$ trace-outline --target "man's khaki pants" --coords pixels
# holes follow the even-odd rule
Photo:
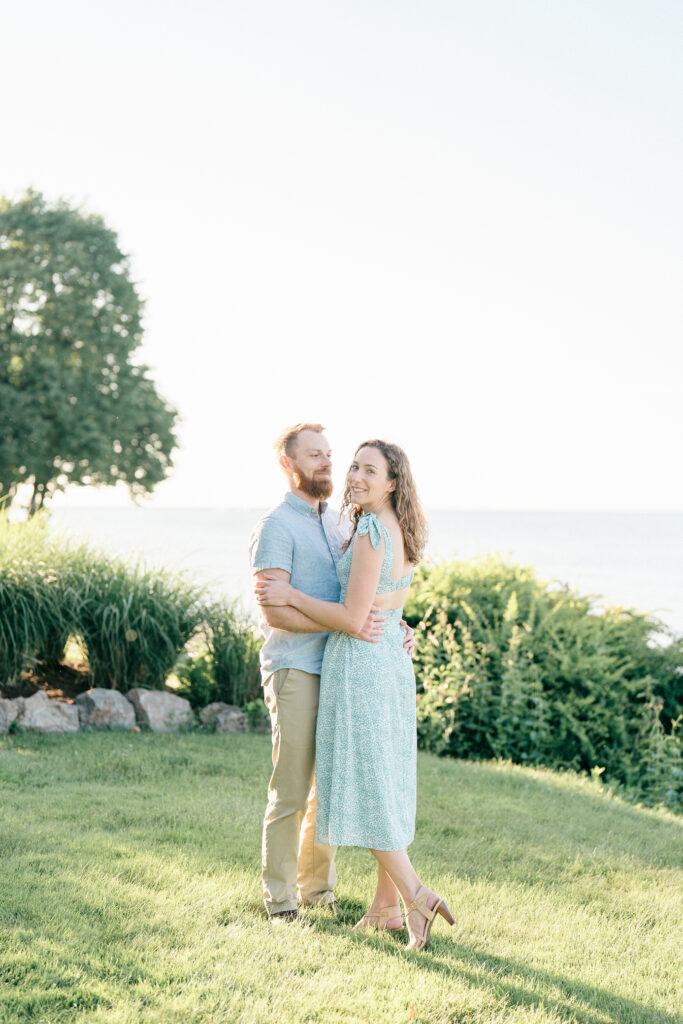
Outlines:
[[[310,905],[332,903],[336,874],[334,863],[335,847],[317,843],[315,836],[316,795],[314,779],[316,722],[319,696],[319,676],[296,669],[280,669],[268,677],[264,686],[264,697],[271,717],[273,744],[273,772],[269,783],[268,800],[263,829],[262,866],[264,902],[269,915],[297,908],[297,884],[301,901]]]

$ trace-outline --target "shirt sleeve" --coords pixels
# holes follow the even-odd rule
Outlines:
[[[287,530],[275,519],[271,517],[264,520],[256,529],[251,537],[249,549],[251,568],[253,574],[263,570],[279,568],[291,574],[293,561],[293,539]]]

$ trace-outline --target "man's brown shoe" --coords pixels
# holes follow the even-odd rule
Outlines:
[[[269,915],[269,919],[273,924],[288,923],[297,920],[299,916],[298,910],[294,909],[274,913]]]
[[[306,908],[306,910],[321,910],[331,914],[331,915],[336,916],[340,910],[339,905],[336,899],[332,899],[332,900],[324,902],[306,903],[302,903],[301,906]]]

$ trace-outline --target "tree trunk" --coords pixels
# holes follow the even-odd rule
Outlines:
[[[38,481],[34,479],[33,489],[29,506],[28,510],[28,514],[29,518],[34,516],[37,510],[37,499],[39,486]]]

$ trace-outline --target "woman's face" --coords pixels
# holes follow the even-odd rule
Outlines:
[[[386,503],[387,498],[395,489],[395,480],[390,479],[388,462],[377,448],[367,446],[362,448],[357,452],[349,470],[347,479],[350,487],[351,500],[365,509],[373,509]]]

